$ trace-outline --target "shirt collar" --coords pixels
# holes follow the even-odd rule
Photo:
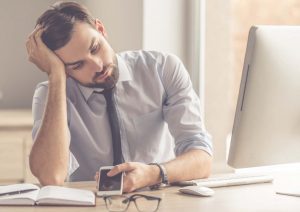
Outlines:
[[[116,55],[118,65],[119,73],[119,78],[117,84],[118,84],[121,82],[127,81],[131,81],[132,79],[131,73],[130,72],[123,58],[122,58],[118,55]],[[82,85],[77,82],[76,83],[78,84],[79,88],[85,99],[87,101],[94,91],[99,91],[97,92],[104,90],[102,89],[96,88],[92,88],[86,87]]]

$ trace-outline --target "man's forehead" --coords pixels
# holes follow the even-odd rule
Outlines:
[[[97,31],[88,24],[84,23],[76,23],[74,27],[72,35],[70,40],[66,45],[59,49],[54,52],[62,59],[64,63],[68,63],[76,61],[82,59],[82,58],[85,54],[89,52],[89,49],[91,45],[96,39],[99,34]]]

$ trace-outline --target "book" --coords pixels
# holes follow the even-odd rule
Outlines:
[[[94,192],[88,190],[69,188],[58,186],[45,186],[40,188],[36,185],[27,183],[17,184],[10,185],[0,186],[0,205],[49,205],[72,206],[95,206],[95,196]]]

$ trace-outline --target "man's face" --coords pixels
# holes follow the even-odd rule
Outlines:
[[[59,58],[64,62],[67,74],[74,79],[84,86],[91,87],[104,88],[104,89],[113,87],[116,83],[118,79],[118,73],[116,57],[114,52],[106,40],[104,36],[105,32],[103,27],[100,23],[96,23],[96,29],[91,26],[87,23],[77,22],[74,27],[71,39],[66,45],[59,49],[55,51]]]

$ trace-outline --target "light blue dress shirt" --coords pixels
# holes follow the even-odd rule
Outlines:
[[[175,55],[146,51],[128,51],[117,55],[118,66],[120,75],[117,83],[115,96],[120,123],[122,152],[125,162],[132,161],[146,163],[156,162],[160,163],[166,162],[191,149],[202,149],[212,156],[212,145],[209,134],[205,130],[203,122],[201,118],[199,98],[194,91],[188,73],[180,60]],[[66,90],[67,94],[67,105],[70,147],[69,180],[74,181],[93,180],[95,172],[102,166],[113,165],[113,154],[111,134],[104,95],[93,93],[93,89],[82,86],[72,79],[68,77]],[[34,140],[40,127],[47,98],[48,82],[38,83],[33,99],[33,109],[34,123],[32,134]]]

